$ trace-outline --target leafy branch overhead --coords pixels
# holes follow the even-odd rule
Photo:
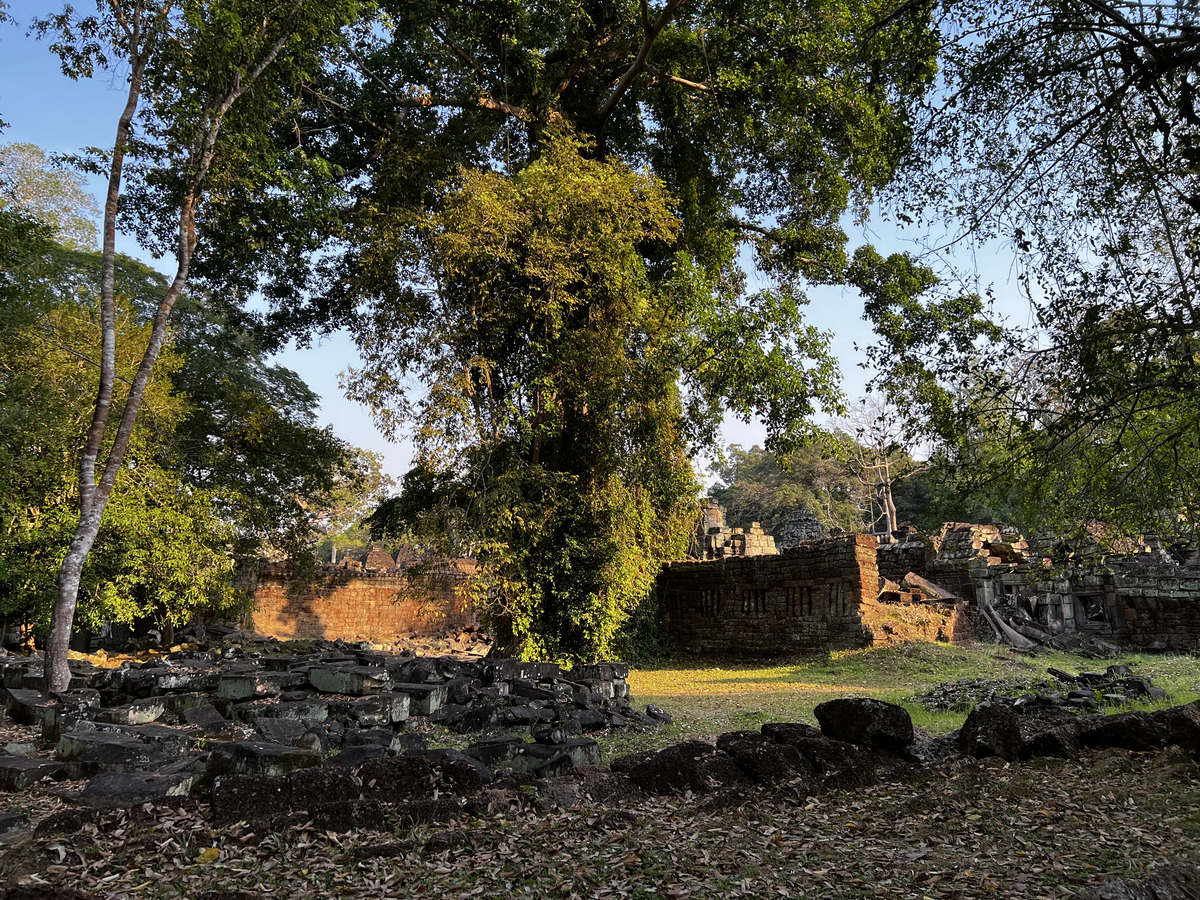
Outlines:
[[[920,403],[948,437],[949,467],[979,475],[963,483],[964,493],[988,493],[1030,525],[1047,523],[1070,528],[1095,517],[1132,531],[1192,529],[1200,503],[1196,349],[1200,334],[1195,299],[1200,122],[1195,103],[1199,49],[1194,11],[1188,3],[1046,2],[1031,0],[1012,5],[971,2],[948,5],[940,23],[945,47],[940,89],[918,120],[915,151],[898,189],[904,218],[930,221],[945,215],[960,226],[959,243],[995,253],[990,241],[1007,241],[1015,255],[1018,288],[1031,307],[1028,327],[1007,327],[1002,339],[973,353],[927,341],[931,363],[914,371]],[[905,322],[884,331],[900,362],[915,327]],[[956,290],[949,278],[942,289],[947,297]],[[971,314],[948,305],[952,317]]]

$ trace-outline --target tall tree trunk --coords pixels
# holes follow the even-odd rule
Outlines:
[[[69,685],[68,652],[83,567],[98,534],[108,494],[96,483],[95,474],[112,404],[116,365],[115,267],[115,232],[124,159],[132,122],[140,99],[143,77],[148,58],[148,48],[143,42],[142,18],[136,16],[125,23],[130,42],[130,80],[126,103],[119,118],[111,161],[104,213],[100,306],[101,310],[101,362],[96,404],[81,457],[79,473],[80,520],[61,567],[57,595],[52,611],[50,631],[45,649],[43,687],[46,692],[65,691]]]
[[[98,533],[104,511],[131,441],[140,405],[167,335],[170,313],[185,288],[196,243],[195,216],[226,113],[280,54],[296,28],[300,0],[296,0],[285,17],[281,36],[266,48],[253,67],[236,70],[224,91],[208,97],[197,119],[197,129],[183,170],[188,173],[179,209],[176,273],[156,312],[150,339],[134,377],[115,437],[99,481],[94,478],[97,460],[105,434],[115,378],[115,229],[123,157],[155,33],[146,34],[139,6],[132,17],[124,17],[118,0],[110,1],[128,41],[131,75],[128,99],[118,125],[106,203],[103,265],[101,293],[103,351],[100,390],[80,469],[81,518],[61,571],[58,595],[52,612],[50,636],[46,646],[43,683],[45,692],[66,691],[70,680],[68,649],[83,567]],[[167,13],[175,0],[162,0],[163,8],[151,28],[165,27]]]

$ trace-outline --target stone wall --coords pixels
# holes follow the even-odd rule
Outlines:
[[[273,566],[264,568],[243,585],[254,600],[253,625],[256,632],[283,640],[307,639],[392,641],[401,636],[440,634],[474,624],[474,615],[455,590],[469,574],[469,561],[452,561],[420,574],[398,570],[358,570],[351,568],[324,567],[312,583],[297,582],[288,566]]]
[[[805,543],[777,555],[668,563],[663,569],[659,582],[665,635],[682,649],[700,653],[733,653],[760,655],[856,648],[871,645],[873,636],[863,623],[859,608],[864,599],[874,599],[878,591],[878,573],[875,559],[876,539],[865,535],[848,536]]]
[[[1112,581],[1118,605],[1122,608],[1129,639],[1133,643],[1146,649],[1163,650],[1195,650],[1200,648],[1200,568],[1169,565],[1127,569],[1114,574]]]
[[[902,582],[905,576],[910,572],[925,577],[927,573],[927,564],[935,555],[935,551],[922,538],[880,545],[877,552],[877,563],[880,577],[898,583]]]

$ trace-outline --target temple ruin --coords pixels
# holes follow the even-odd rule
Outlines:
[[[1021,534],[992,525],[947,523],[937,535],[923,535],[908,527],[883,541],[861,534],[807,541],[781,551],[756,523],[746,530],[726,527],[718,505],[708,500],[692,559],[667,564],[658,578],[665,634],[681,649],[692,652],[765,655],[855,648],[914,639],[954,642],[995,636],[1019,645],[1038,643],[1069,648],[1090,637],[1126,643],[1148,650],[1193,650],[1200,647],[1200,557],[1193,551],[1170,555],[1152,535],[1106,547],[1100,542],[1068,548],[1028,541]]]
[[[283,640],[363,640],[388,642],[399,636],[429,636],[458,630],[475,624],[475,614],[458,589],[475,568],[472,560],[429,561],[408,556],[398,561],[385,551],[376,547],[363,560],[347,559],[334,566],[323,566],[312,577],[300,577],[294,567],[284,564],[264,565],[243,574],[239,586],[253,599],[252,626],[257,633]]]

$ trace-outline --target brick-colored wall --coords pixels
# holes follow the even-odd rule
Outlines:
[[[776,556],[736,557],[710,561],[673,562],[664,567],[659,582],[665,635],[682,649],[702,653],[738,653],[758,655],[865,647],[872,643],[872,634],[864,627],[859,607],[864,599],[873,599],[879,590],[875,538],[864,534],[803,543]]]
[[[247,586],[254,600],[253,624],[256,632],[282,639],[368,640],[386,642],[414,634],[423,635],[439,634],[474,624],[473,613],[454,591],[466,576],[459,566],[451,563],[438,571],[411,577],[395,570],[385,572],[324,569],[312,584],[294,583],[286,568],[267,569],[259,573],[255,582]]]

